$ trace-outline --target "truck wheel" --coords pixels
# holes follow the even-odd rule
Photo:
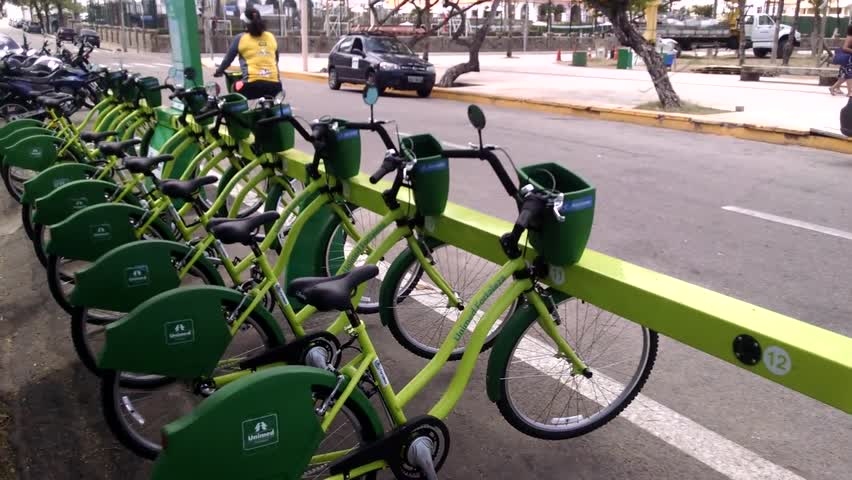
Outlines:
[[[771,51],[772,50],[761,48],[754,48],[753,51],[755,57],[760,58],[766,58],[766,57]]]

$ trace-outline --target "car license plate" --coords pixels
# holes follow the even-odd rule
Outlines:
[[[423,77],[415,76],[408,76],[408,82],[413,83],[422,83],[423,81]]]

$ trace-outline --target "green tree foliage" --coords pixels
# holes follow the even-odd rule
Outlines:
[[[690,8],[690,13],[700,17],[713,17],[713,4],[708,4],[706,5],[695,5]]]

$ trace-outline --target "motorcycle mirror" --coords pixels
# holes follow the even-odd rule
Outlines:
[[[479,131],[483,130],[486,125],[486,119],[484,113],[481,108],[475,105],[470,105],[468,108],[468,118],[472,126]]]

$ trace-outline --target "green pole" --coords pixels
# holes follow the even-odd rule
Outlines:
[[[190,88],[204,85],[203,74],[201,68],[201,54],[200,50],[196,6],[194,0],[171,0],[166,3],[173,64],[175,68],[175,85]]]

